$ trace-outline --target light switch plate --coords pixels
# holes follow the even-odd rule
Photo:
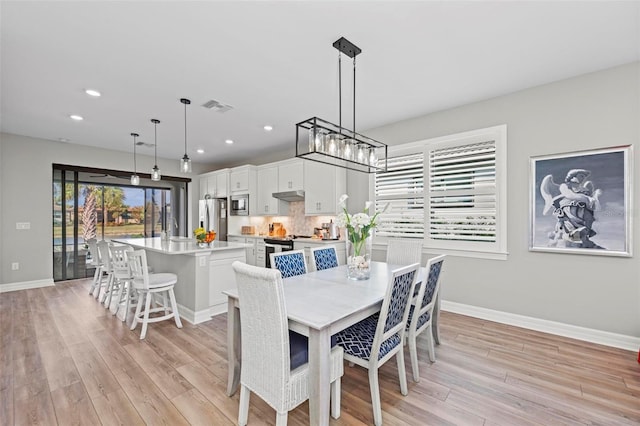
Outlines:
[[[30,222],[17,222],[16,225],[16,229],[19,230],[29,230],[30,228]]]

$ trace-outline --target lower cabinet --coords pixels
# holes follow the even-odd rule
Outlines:
[[[294,241],[294,250],[305,250],[305,258],[307,266],[309,272],[316,270],[313,267],[310,256],[311,256],[311,250],[314,248],[330,245],[334,245],[336,248],[336,252],[338,260],[338,264],[342,265],[346,263],[346,245],[345,241],[332,241],[331,243],[325,242]]]
[[[249,238],[234,236],[228,236],[227,239],[228,242],[233,242],[245,244],[249,244],[252,246],[246,248],[246,263],[252,265],[256,266],[256,260],[257,256],[256,249],[256,238]],[[264,266],[263,264],[258,266]]]

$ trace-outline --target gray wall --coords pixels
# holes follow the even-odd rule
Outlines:
[[[363,132],[390,145],[406,143],[501,124],[508,124],[508,261],[499,261],[454,257],[448,259],[444,276],[443,299],[450,301],[631,336],[640,336],[640,277],[638,261],[640,224],[634,207],[631,213],[634,221],[633,246],[634,257],[628,258],[528,252],[529,157],[533,156],[637,143],[640,135],[640,65],[637,63],[570,79],[450,110],[440,112]],[[51,164],[55,162],[113,169],[129,169],[130,154],[3,134],[0,138],[0,251],[1,283],[46,279],[52,277],[51,242]],[[349,178],[349,193],[355,193],[349,208],[358,210],[367,197],[366,178]],[[176,169],[175,161],[158,160],[163,173]],[[17,221],[31,221],[31,231],[15,231]],[[151,168],[152,158],[140,158],[140,168]],[[13,273],[9,267],[12,261],[21,262],[21,270]],[[640,186],[634,186],[632,199],[640,200]],[[633,163],[638,164],[639,150],[635,148]],[[194,170],[194,174],[210,171],[206,168]]]
[[[529,157],[534,156],[623,145],[637,145],[640,134],[640,64],[635,63],[542,86],[500,97],[366,131],[367,135],[391,145],[400,144],[502,124],[508,125],[508,261],[450,257],[447,261],[442,290],[442,299],[450,301],[631,336],[640,336],[640,266],[638,262],[640,235],[637,207],[632,206],[633,234],[633,258],[528,252],[529,176]],[[632,200],[640,200],[640,184],[632,188]],[[632,164],[637,166],[640,149],[636,146]],[[636,168],[636,183],[640,169]]]
[[[52,225],[52,164],[56,163],[119,170],[132,170],[132,154],[128,153],[8,134],[0,134],[0,285],[4,284],[51,279],[53,263],[51,251]],[[158,164],[164,175],[182,176],[178,173],[178,159],[168,160],[158,158]],[[153,165],[153,157],[138,155],[138,171],[149,171]],[[192,183],[189,187],[189,197],[192,205],[198,194],[198,187]],[[16,222],[30,222],[31,230],[16,230]],[[11,262],[20,262],[20,271],[11,271]],[[203,172],[201,165],[194,164],[194,175]]]

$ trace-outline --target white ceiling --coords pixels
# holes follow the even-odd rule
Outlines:
[[[5,132],[131,152],[131,132],[140,132],[142,141],[153,143],[152,117],[162,121],[158,126],[158,157],[179,159],[184,153],[184,108],[178,99],[185,96],[193,102],[187,109],[189,154],[194,161],[223,165],[243,163],[274,151],[294,150],[295,123],[314,116],[338,122],[338,53],[331,44],[342,35],[364,50],[357,58],[357,130],[363,130],[633,61],[640,59],[640,1],[566,2],[344,1],[228,2],[141,1],[115,2],[1,1],[1,131]],[[351,127],[351,60],[343,56],[343,124]],[[223,115],[199,106],[211,98],[234,107]],[[83,92],[89,87],[103,92],[101,98],[91,98]],[[86,117],[81,123],[68,119],[71,113]],[[262,130],[265,123],[275,127],[269,134]],[[153,155],[153,148],[141,148],[139,152]],[[234,139],[235,145],[225,145],[224,139]],[[195,148],[204,148],[206,154],[195,154]]]

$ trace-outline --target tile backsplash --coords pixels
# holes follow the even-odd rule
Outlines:
[[[240,234],[242,226],[250,225],[255,226],[256,233],[260,235],[264,235],[268,234],[268,228],[270,223],[279,222],[283,224],[289,235],[312,235],[315,227],[321,227],[321,223],[327,223],[335,219],[335,216],[305,216],[304,201],[289,202],[289,210],[287,216],[257,216],[247,217],[235,216],[229,217],[228,229],[228,233],[233,234]]]

